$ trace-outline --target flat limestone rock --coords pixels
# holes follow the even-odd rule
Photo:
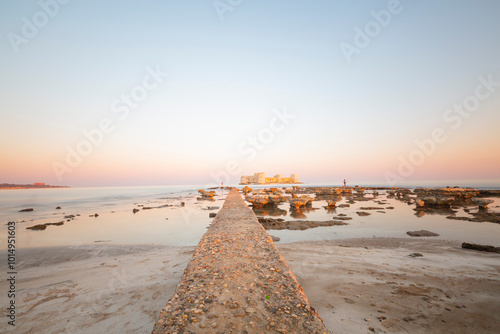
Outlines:
[[[324,226],[338,226],[347,225],[349,224],[340,220],[318,221],[307,221],[303,220],[287,221],[281,218],[276,219],[270,218],[258,217],[259,223],[267,230],[280,230],[284,229],[293,230],[302,230]]]
[[[406,233],[412,237],[428,237],[439,236],[439,234],[425,230],[422,230],[418,231],[409,231]]]
[[[491,252],[500,253],[500,247],[490,246],[492,245],[487,245],[473,244],[464,242],[463,244],[462,242],[462,248],[466,249],[470,249],[487,252]]]
[[[310,304],[302,288],[270,237],[259,222],[252,210],[248,208],[237,190],[233,188],[228,195],[224,204],[198,245],[174,294],[160,314],[152,333],[329,333],[321,319]]]

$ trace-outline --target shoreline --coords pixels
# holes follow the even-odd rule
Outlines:
[[[494,311],[500,309],[500,255],[461,249],[458,243],[435,239],[379,238],[357,238],[353,239],[322,241],[306,241],[276,244],[313,306],[318,312],[328,329],[334,333],[353,332],[369,332],[369,326],[377,332],[451,332],[464,333],[476,330],[493,333],[500,325],[500,314]],[[59,333],[70,331],[77,333],[118,332],[151,333],[160,311],[174,292],[195,248],[191,246],[180,247],[157,245],[107,245],[100,244],[75,247],[48,247],[19,250],[18,288],[20,292],[17,302],[19,306],[15,330],[20,333],[31,333],[30,328],[37,331]],[[418,251],[424,257],[412,258],[407,255]],[[2,306],[7,297],[2,295]],[[1,271],[7,269],[2,262]],[[2,317],[7,319],[2,308]]]

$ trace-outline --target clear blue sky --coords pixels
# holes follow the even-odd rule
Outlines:
[[[240,175],[261,171],[286,175],[296,173],[307,182],[340,182],[345,177],[354,182],[386,182],[387,171],[407,181],[446,179],[461,180],[500,180],[500,134],[500,86],[459,124],[442,118],[446,110],[473,94],[481,76],[500,82],[500,1],[400,1],[398,14],[391,14],[390,22],[370,38],[370,43],[347,61],[340,45],[355,45],[356,30],[376,21],[371,11],[387,10],[390,1],[285,1],[243,0],[220,17],[212,1],[71,1],[56,10],[32,37],[23,36],[24,18],[33,24],[35,19],[43,20],[41,3],[53,1],[1,1],[0,6],[0,147],[1,153],[0,182],[42,182],[74,185],[133,185],[202,183],[215,181],[213,175],[232,174],[231,182],[238,181]],[[169,74],[122,120],[111,105],[124,94],[130,94],[156,66]],[[443,128],[447,139],[409,173],[399,173],[400,157],[407,159],[417,148],[415,141],[430,138],[434,128]],[[68,147],[75,150],[86,138],[81,131],[98,128],[102,119],[110,119],[114,128],[73,167],[67,164]],[[256,149],[249,141],[250,136],[266,135],[275,114],[275,109],[286,110],[295,117]],[[25,38],[22,43],[13,48],[12,34]],[[236,163],[238,171],[233,173],[225,165]]]

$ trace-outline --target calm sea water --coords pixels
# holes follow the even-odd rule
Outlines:
[[[7,190],[0,191],[0,219],[1,225],[0,248],[5,250],[7,237],[7,222],[16,220],[16,247],[36,247],[100,243],[123,244],[159,244],[176,246],[197,244],[212,220],[208,214],[219,210],[211,207],[221,207],[228,191],[217,190],[215,202],[198,200],[197,190],[199,186],[123,187]],[[299,216],[291,216],[288,203],[284,203],[279,206],[279,217],[289,220],[329,220],[341,213],[353,218],[347,226],[320,227],[302,231],[272,230],[268,232],[281,238],[281,242],[357,238],[383,237],[408,238],[406,231],[426,229],[440,234],[439,239],[480,243],[500,246],[500,224],[486,223],[476,223],[446,219],[446,215],[442,214],[426,215],[420,218],[416,216],[413,207],[394,199],[386,199],[387,203],[384,207],[393,206],[393,210],[385,209],[383,213],[372,210],[370,216],[362,217],[355,214],[364,206],[380,206],[372,201],[358,202],[347,208],[338,208],[333,211],[325,210],[325,201],[314,201],[313,210],[305,211]],[[44,231],[33,231],[25,228],[44,223],[53,223],[64,221],[63,226],[48,226]],[[490,205],[490,210],[499,212],[500,201],[496,198],[494,203]],[[162,205],[171,205],[167,207],[143,210],[142,206],[156,207]],[[67,221],[66,215],[79,215],[73,220]],[[33,208],[34,212],[18,212],[26,208]],[[456,215],[463,216],[469,215],[461,209]],[[385,195],[382,191],[378,199],[385,199]],[[135,207],[141,210],[136,213],[131,212]],[[256,214],[266,216],[265,212]],[[346,203],[345,199],[338,204]],[[59,205],[62,209],[56,210]]]

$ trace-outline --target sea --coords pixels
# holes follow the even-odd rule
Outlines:
[[[152,244],[176,246],[196,246],[214,218],[209,217],[209,213],[216,213],[222,206],[228,190],[216,189],[216,195],[213,201],[201,199],[197,191],[203,187],[195,185],[177,185],[173,186],[123,187],[94,187],[0,190],[0,249],[6,249],[9,232],[13,230],[17,249],[24,248],[97,244]],[[348,207],[326,210],[326,201],[315,201],[311,209],[305,210],[298,215],[290,211],[288,202],[280,204],[277,210],[271,212],[255,210],[258,216],[280,218],[287,220],[331,220],[340,213],[352,218],[347,226],[318,227],[305,230],[270,230],[269,233],[280,238],[280,242],[286,242],[380,237],[393,238],[410,238],[405,232],[425,229],[439,234],[438,239],[459,242],[470,242],[500,246],[500,224],[451,220],[446,218],[448,213],[417,216],[412,206],[395,199],[388,199],[383,209],[370,211],[371,215],[362,217],[355,214],[361,207],[380,206],[371,201],[356,202]],[[500,212],[500,199],[493,198],[495,202],[489,205],[489,211]],[[27,227],[56,222],[60,225],[47,225],[44,230],[32,230]],[[470,214],[459,208],[456,216],[466,216]],[[386,197],[384,191],[380,191],[379,200]],[[32,207],[31,212],[19,212]],[[336,205],[347,203],[345,198]]]

